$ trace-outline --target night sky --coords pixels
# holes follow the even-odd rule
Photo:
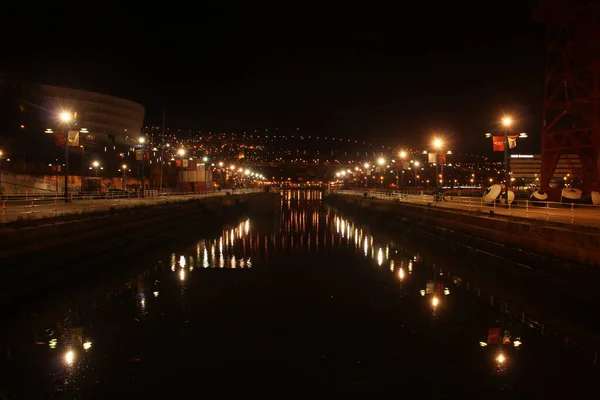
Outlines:
[[[233,132],[278,128],[282,130],[300,128],[301,132],[351,138],[366,137],[385,144],[425,147],[434,134],[442,135],[453,149],[491,152],[491,144],[482,134],[493,129],[504,111],[519,115],[519,130],[531,134],[520,146],[523,151],[539,149],[545,44],[545,27],[532,21],[532,11],[528,1],[506,1],[487,4],[466,2],[464,6],[402,3],[368,9],[368,2],[351,9],[348,3],[335,9],[295,2],[278,8],[207,7],[192,3],[175,11],[159,8],[155,11],[118,8],[102,11],[97,5],[72,9],[3,10],[0,32],[4,43],[0,71],[38,82],[102,92],[138,101],[146,107],[146,124],[161,124],[161,109],[166,109],[168,127]]]

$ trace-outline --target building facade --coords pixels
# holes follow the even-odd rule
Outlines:
[[[39,114],[40,121],[44,123],[46,128],[55,129],[58,124],[57,115],[62,111],[68,111],[77,116],[74,122],[76,128],[84,131],[80,138],[89,145],[104,145],[108,144],[119,145],[131,145],[140,135],[146,110],[141,104],[128,100],[108,95],[75,89],[39,84],[21,84],[18,91],[19,97],[25,107],[28,105],[41,107]]]
[[[541,162],[541,155],[521,154],[511,154],[510,165],[511,176],[519,186],[540,186]],[[561,187],[567,185],[576,184],[579,177],[578,171],[581,171],[581,164],[578,155],[563,155],[557,165],[554,176],[551,181],[551,186],[556,187]]]
[[[50,163],[64,163],[64,151],[53,132],[64,132],[67,128],[61,122],[59,117],[62,112],[69,112],[75,117],[68,129],[80,132],[78,146],[69,148],[70,171],[74,174],[87,175],[91,161],[99,161],[107,173],[114,173],[122,163],[132,164],[135,160],[131,149],[137,142],[142,130],[145,110],[141,104],[125,99],[104,94],[69,88],[26,82],[5,78],[0,80],[0,145],[11,158],[12,164],[6,166],[12,168],[13,172],[29,174],[46,174]]]

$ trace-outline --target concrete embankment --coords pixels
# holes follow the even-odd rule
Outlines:
[[[572,225],[552,223],[537,220],[509,218],[500,216],[484,216],[465,211],[449,210],[384,200],[329,194],[326,201],[342,209],[348,210],[371,219],[377,219],[387,224],[398,222],[424,228],[442,236],[453,236],[464,244],[492,252],[500,250],[506,255],[520,262],[531,262],[540,260],[538,256],[546,257],[545,263],[548,268],[557,269],[591,267],[595,271],[600,264],[600,229]]]
[[[252,193],[240,195],[212,197],[189,201],[163,204],[151,207],[121,209],[89,216],[81,220],[46,224],[22,228],[13,226],[0,229],[0,306],[4,306],[16,300],[39,292],[92,271],[110,268],[116,257],[142,252],[153,246],[159,246],[162,240],[183,234],[200,236],[220,230],[223,224],[238,219],[248,213],[263,213],[275,210],[280,194],[266,193]]]

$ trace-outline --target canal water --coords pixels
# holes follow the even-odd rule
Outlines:
[[[413,245],[408,238],[387,235],[323,205],[320,192],[286,192],[275,216],[250,216],[210,237],[196,237],[188,229],[179,244],[125,261],[115,258],[114,275],[106,274],[55,294],[2,327],[0,399],[74,399],[159,398],[211,398],[244,395],[288,397],[332,395],[370,397],[385,395],[436,398],[549,398],[593,394],[598,376],[596,366],[528,325],[528,321],[516,318],[473,289],[477,282],[467,282],[454,267],[468,268],[473,261],[456,258],[456,253],[425,240]]]

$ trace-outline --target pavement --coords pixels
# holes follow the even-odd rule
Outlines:
[[[81,213],[94,212],[116,208],[123,208],[141,206],[151,206],[169,202],[184,201],[192,199],[199,199],[209,197],[225,196],[227,191],[225,191],[202,194],[173,194],[144,198],[134,197],[90,198],[72,199],[69,203],[65,203],[62,197],[55,198],[41,197],[24,200],[25,199],[10,199],[2,201],[0,215],[0,223],[6,223],[20,219],[35,219],[53,217],[64,214],[73,213]],[[252,192],[254,190],[237,190],[232,194],[240,194]]]
[[[382,200],[396,201],[432,207],[480,213],[489,217],[491,211],[495,215],[501,215],[513,217],[595,227],[600,227],[600,206],[580,204],[575,205],[549,202],[542,203],[520,200],[515,204],[509,207],[498,204],[485,204],[482,198],[478,197],[450,196],[443,201],[434,201],[433,195],[422,195],[384,192],[376,192],[369,195]],[[342,190],[334,193],[351,196],[363,196],[364,191]]]

